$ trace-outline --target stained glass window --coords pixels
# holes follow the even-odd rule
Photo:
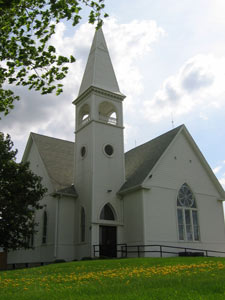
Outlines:
[[[195,196],[194,195],[187,183],[184,183],[181,187],[178,193],[177,200],[177,207],[178,229],[178,234],[179,240],[194,241],[199,241],[200,238],[199,231],[198,215]]]

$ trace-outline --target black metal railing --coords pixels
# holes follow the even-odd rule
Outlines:
[[[124,243],[125,244],[118,244],[114,245],[114,246],[116,250],[116,257],[126,257],[135,256],[140,257],[144,255],[146,253],[159,253],[160,258],[161,257],[165,256],[165,254],[183,256],[205,256],[207,257],[220,256],[219,253],[222,256],[225,256],[225,252],[221,251],[205,249],[175,246],[161,245],[156,244],[154,245],[128,245]],[[97,257],[101,257],[100,252],[102,245],[93,245],[94,252],[94,256]]]
[[[106,257],[108,256],[101,253],[104,252],[106,253],[111,251],[107,251],[107,249],[108,247],[116,249],[115,250],[115,255],[113,256],[110,255],[109,257],[127,257],[127,244],[123,244],[107,245],[101,245],[97,244],[99,245],[93,245],[94,253],[94,257]]]

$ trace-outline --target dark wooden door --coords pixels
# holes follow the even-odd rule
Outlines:
[[[100,226],[100,233],[99,231],[100,237],[100,256],[103,257],[117,257],[116,245],[117,241],[117,231],[115,226]]]

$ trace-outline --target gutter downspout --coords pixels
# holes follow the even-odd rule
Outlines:
[[[56,202],[56,208],[55,223],[55,236],[54,251],[54,257],[57,258],[58,242],[58,229],[59,213],[59,205],[60,195],[57,195],[56,198],[57,199]]]

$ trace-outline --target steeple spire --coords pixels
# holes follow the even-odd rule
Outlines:
[[[89,55],[87,63],[80,88],[78,97],[84,92],[91,86],[97,87],[114,93],[121,94],[113,68],[112,64],[108,50],[103,33],[102,28],[96,30]]]

